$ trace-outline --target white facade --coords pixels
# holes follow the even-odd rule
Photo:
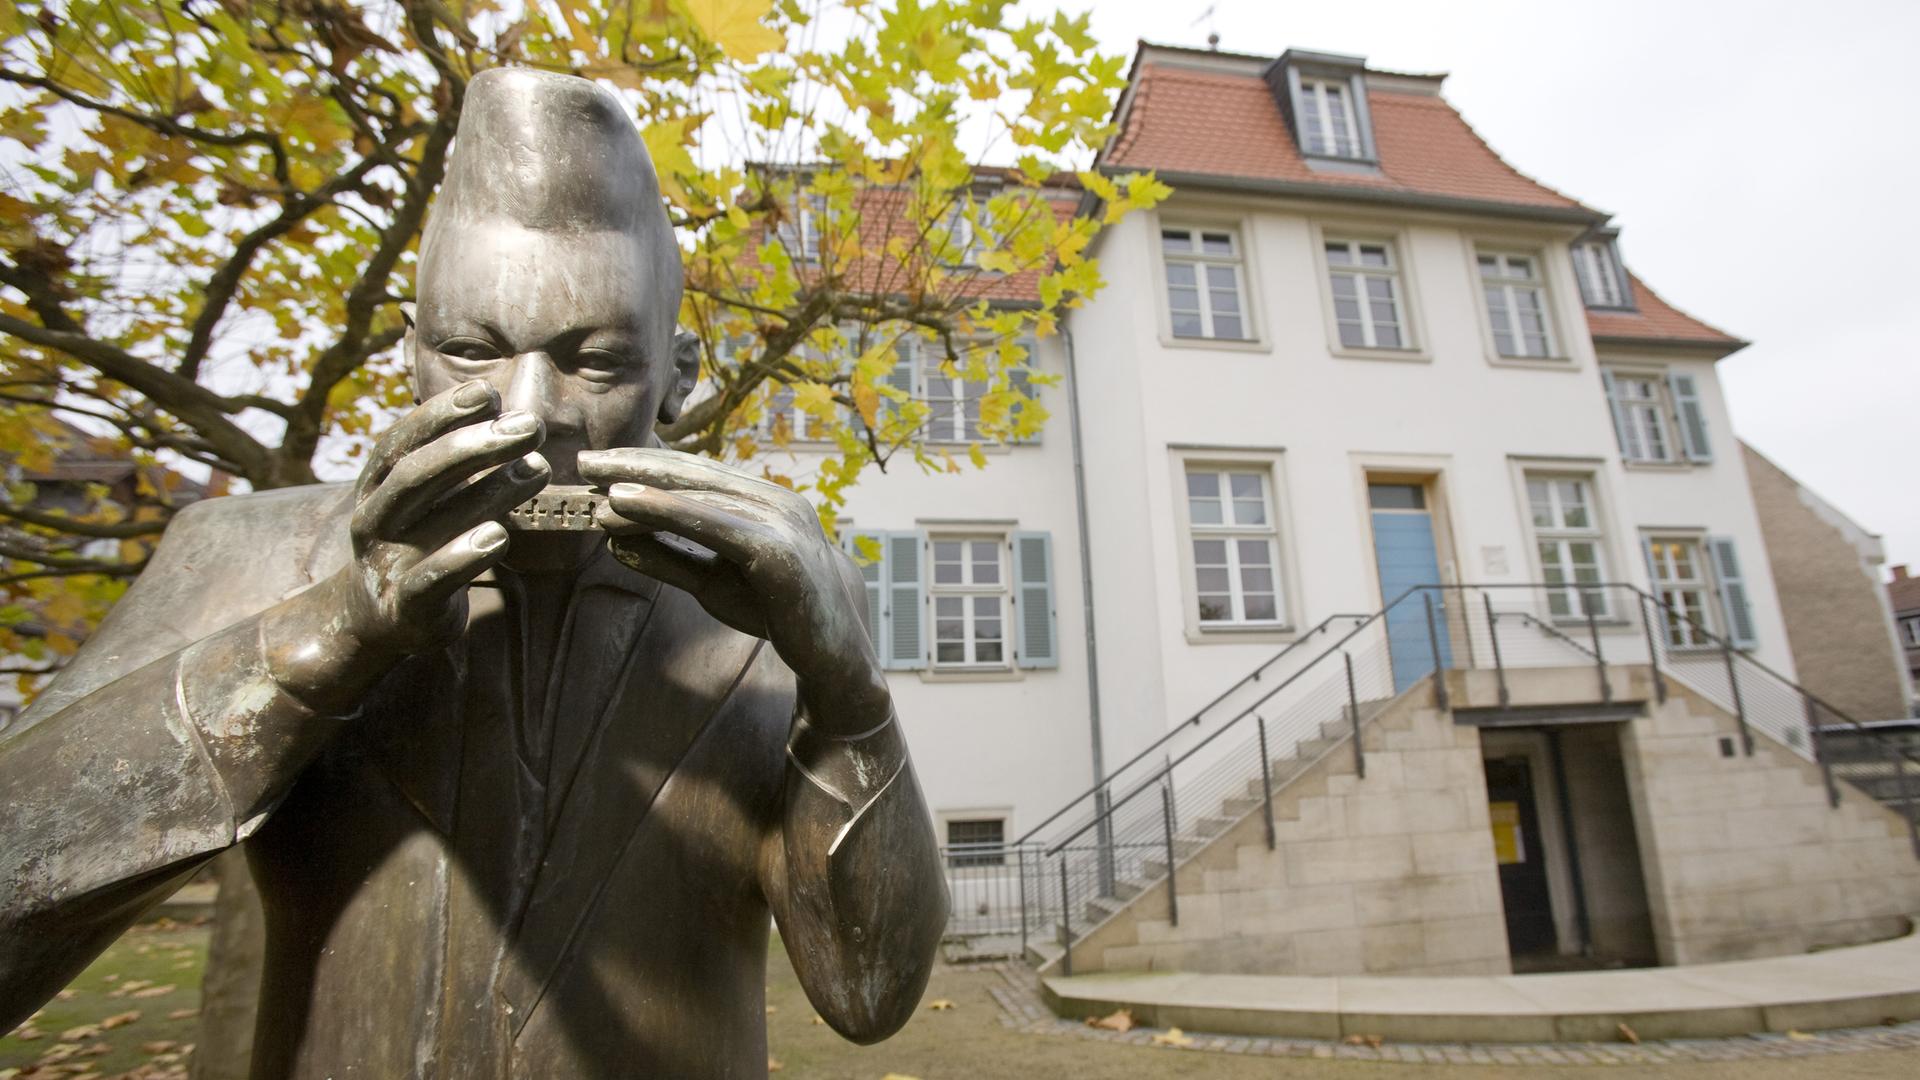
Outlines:
[[[1037,350],[1039,370],[1063,375],[1070,349],[1080,380],[1040,392],[1052,418],[1039,443],[994,450],[987,470],[928,476],[910,467],[864,478],[847,500],[853,530],[996,538],[1033,530],[1050,535],[1056,667],[950,672],[931,662],[890,679],[930,804],[941,821],[1002,819],[1001,839],[1013,840],[1091,784],[1090,699],[1068,393],[1078,390],[1098,669],[1099,722],[1107,767],[1117,766],[1324,618],[1383,606],[1368,482],[1419,486],[1425,497],[1441,583],[1534,584],[1547,576],[1527,489],[1529,477],[1580,480],[1600,579],[1652,588],[1646,540],[1678,543],[1697,560],[1729,552],[1739,578],[1697,567],[1705,622],[1790,679],[1793,667],[1761,533],[1713,361],[1730,347],[1651,342],[1595,348],[1574,256],[1594,221],[1490,209],[1181,182],[1167,203],[1103,231],[1094,248],[1108,286]],[[1196,552],[1229,550],[1272,561],[1272,584],[1205,599],[1214,617],[1203,617]],[[1196,523],[1188,496],[1189,470],[1245,485],[1244,510]],[[1633,436],[1617,431],[1608,388],[1648,394]],[[1391,290],[1391,307],[1367,307],[1343,329],[1337,300]],[[1618,258],[1611,247],[1580,255],[1590,276]],[[1632,293],[1620,272],[1599,293],[1616,306]],[[1439,82],[1390,78],[1399,94]],[[1545,327],[1520,322],[1523,309],[1540,313]],[[1744,594],[1739,616],[1720,597]],[[1623,439],[1644,459],[1624,461]]]

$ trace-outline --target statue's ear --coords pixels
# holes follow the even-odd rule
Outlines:
[[[410,388],[416,405],[423,400],[422,389],[422,382],[416,356],[415,318],[416,306],[413,302],[402,302],[399,306],[405,325],[402,345],[404,362],[407,368]]]
[[[671,423],[678,419],[688,397],[697,383],[699,376],[701,344],[697,335],[684,331],[675,331],[671,348],[672,366],[672,381],[661,403],[658,418],[661,423]]]

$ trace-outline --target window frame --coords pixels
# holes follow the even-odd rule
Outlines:
[[[1430,362],[1432,358],[1424,346],[1425,336],[1421,318],[1418,286],[1410,260],[1404,254],[1408,249],[1403,232],[1384,232],[1366,227],[1316,222],[1314,228],[1314,257],[1319,276],[1323,313],[1328,333],[1328,349],[1333,355],[1351,358],[1403,361]],[[1335,273],[1388,278],[1393,283],[1395,307],[1402,344],[1398,346],[1350,345],[1343,341],[1333,281]],[[1385,269],[1334,265],[1326,249],[1337,244],[1379,246],[1385,248],[1390,265]],[[1371,319],[1365,324],[1369,332],[1374,330]]]
[[[1557,324],[1552,276],[1544,251],[1538,248],[1488,241],[1471,244],[1469,263],[1480,298],[1479,311],[1492,357],[1498,363],[1570,367],[1569,356]],[[1504,353],[1500,346],[1500,329],[1495,323],[1492,306],[1494,285],[1500,288],[1506,308],[1509,334],[1516,332],[1519,326],[1513,320],[1515,288],[1530,289],[1538,293],[1544,353]],[[1534,266],[1536,276],[1530,279],[1511,276],[1507,269],[1508,260],[1526,259]],[[1483,271],[1481,262],[1485,257],[1500,260],[1502,273],[1491,278]],[[1524,333],[1514,336],[1516,343],[1524,338]]]
[[[1296,613],[1292,604],[1300,592],[1291,554],[1294,550],[1280,451],[1244,448],[1175,446],[1169,448],[1169,489],[1175,526],[1183,628],[1189,644],[1293,641],[1297,634]],[[1198,565],[1193,542],[1212,536],[1231,535],[1259,533],[1267,539],[1272,557],[1275,616],[1274,620],[1246,621],[1199,620]],[[1197,530],[1191,520],[1186,478],[1189,470],[1257,474],[1263,478],[1267,528],[1201,525]],[[1239,588],[1239,582],[1229,580],[1230,587]]]
[[[1632,465],[1685,466],[1691,463],[1680,440],[1681,433],[1679,420],[1673,402],[1667,373],[1610,366],[1606,367],[1614,389],[1609,407],[1620,409],[1641,452],[1631,454],[1627,445],[1619,447],[1623,463]],[[1665,453],[1662,457],[1647,453],[1649,429],[1637,422],[1636,416],[1650,416],[1659,432]],[[1626,382],[1645,383],[1653,392],[1649,398],[1629,398],[1620,391]]]
[[[927,528],[925,567],[927,611],[928,670],[946,673],[1001,673],[1017,671],[1013,655],[1018,644],[1013,632],[1015,614],[1009,537],[1005,531],[957,528]],[[940,658],[939,622],[953,617],[940,615],[939,599],[962,599],[963,661],[947,661]],[[996,640],[1000,648],[999,661],[979,661],[977,655],[976,622],[981,618],[974,600],[987,597],[997,598],[1000,635]],[[938,544],[958,541],[964,545],[960,565],[967,580],[959,583],[938,582]],[[973,543],[988,543],[996,554],[998,582],[988,586],[971,580],[975,564]]]
[[[1296,147],[1310,168],[1378,173],[1378,152],[1372,122],[1364,57],[1289,50],[1277,61],[1284,69],[1288,117]],[[1353,155],[1345,155],[1312,148],[1307,138],[1308,83],[1339,84],[1345,88],[1347,111],[1355,146]],[[1316,100],[1314,107],[1318,114],[1321,102]]]
[[[1160,299],[1170,335],[1178,342],[1246,343],[1255,340],[1248,302],[1249,291],[1246,284],[1246,247],[1240,229],[1235,226],[1162,222],[1156,230],[1164,278]],[[1198,308],[1194,312],[1200,320],[1202,333],[1198,335],[1180,335],[1176,328],[1172,294],[1171,267],[1176,264],[1190,266],[1195,270],[1193,289],[1197,295]],[[1215,333],[1214,323],[1219,314],[1214,309],[1211,297],[1216,290],[1205,271],[1221,266],[1232,271],[1234,279],[1234,297],[1242,332],[1240,336],[1228,337]],[[1186,232],[1195,243],[1189,252],[1172,252],[1167,249],[1167,233]],[[1208,254],[1205,250],[1207,234],[1225,235],[1233,251],[1228,255]]]
[[[942,811],[938,813],[940,832],[940,847],[944,849],[953,847],[951,826],[956,823],[966,825],[996,822],[1000,825],[1002,851],[998,860],[988,856],[979,856],[954,858],[950,854],[945,860],[945,870],[995,868],[1008,866],[1004,848],[1011,842],[1013,815],[1011,808],[983,808]]]
[[[1595,621],[1610,622],[1618,620],[1604,586],[1610,582],[1609,567],[1616,565],[1617,555],[1609,541],[1607,503],[1602,491],[1599,470],[1559,462],[1519,462],[1519,497],[1530,563],[1543,593],[1541,601],[1546,620],[1555,624],[1584,623],[1587,605],[1580,598],[1577,566],[1569,544],[1591,542],[1595,556],[1591,596],[1599,599],[1592,612]],[[1589,524],[1585,527],[1549,526],[1544,528],[1535,522],[1532,484],[1537,480],[1549,483],[1550,503],[1561,522],[1565,516],[1555,484],[1571,480],[1585,485]],[[1548,566],[1541,550],[1548,542],[1559,546],[1564,565],[1561,585],[1548,584]],[[1563,596],[1565,611],[1554,611],[1554,596]]]
[[[1259,310],[1260,282],[1258,253],[1252,239],[1254,233],[1251,219],[1244,215],[1200,210],[1171,213],[1152,212],[1142,216],[1151,248],[1148,256],[1153,275],[1155,316],[1161,348],[1171,351],[1206,350],[1249,352],[1272,352],[1272,343],[1266,339],[1264,314]],[[1162,234],[1167,230],[1230,231],[1238,239],[1240,272],[1238,279],[1247,337],[1235,339],[1221,338],[1177,337],[1173,332],[1167,271],[1168,261]]]
[[[1587,237],[1569,245],[1569,255],[1584,307],[1605,311],[1637,311],[1629,278],[1620,255],[1616,236]],[[1603,281],[1611,284],[1611,295],[1595,293]],[[1602,256],[1606,262],[1604,266],[1595,264]]]
[[[1302,73],[1299,80],[1298,115],[1300,119],[1300,148],[1305,155],[1343,160],[1365,160],[1369,157],[1355,102],[1356,96],[1353,78]],[[1330,92],[1338,92],[1342,124],[1335,125]],[[1326,139],[1323,146],[1316,148],[1311,144],[1310,135],[1315,125]],[[1341,152],[1339,148],[1343,136],[1349,144],[1352,152]],[[1311,117],[1317,124],[1310,126],[1307,118]]]
[[[1669,652],[1711,651],[1717,648],[1713,635],[1724,635],[1718,582],[1704,533],[1699,531],[1664,529],[1643,533],[1642,543],[1647,555],[1650,591],[1667,608],[1661,614],[1661,642]],[[1656,551],[1656,545],[1679,546],[1689,549],[1694,575],[1688,579],[1669,579],[1663,575],[1663,567],[1673,561]],[[1693,604],[1677,604],[1668,598],[1669,593],[1696,593],[1698,600]],[[1691,617],[1691,624],[1677,618],[1667,612],[1674,610]],[[1676,640],[1675,630],[1682,630],[1682,640]]]
[[[1900,621],[1903,631],[1903,645],[1907,648],[1920,648],[1920,615],[1903,617]]]

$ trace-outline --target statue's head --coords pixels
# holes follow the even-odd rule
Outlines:
[[[697,376],[697,350],[674,330],[682,293],[682,265],[649,156],[619,99],[587,79],[526,69],[483,71],[469,84],[445,182],[423,233],[417,281],[417,306],[408,339],[416,393],[422,400],[465,380],[485,379],[499,389],[505,409],[533,412],[547,425],[546,455],[557,483],[578,483],[575,458],[580,450],[649,445],[653,423],[676,417]]]

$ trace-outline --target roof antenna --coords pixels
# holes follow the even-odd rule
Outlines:
[[[1189,26],[1197,26],[1203,21],[1207,22],[1209,27],[1207,42],[1210,51],[1218,51],[1221,40],[1213,21],[1217,5],[1209,5]]]

